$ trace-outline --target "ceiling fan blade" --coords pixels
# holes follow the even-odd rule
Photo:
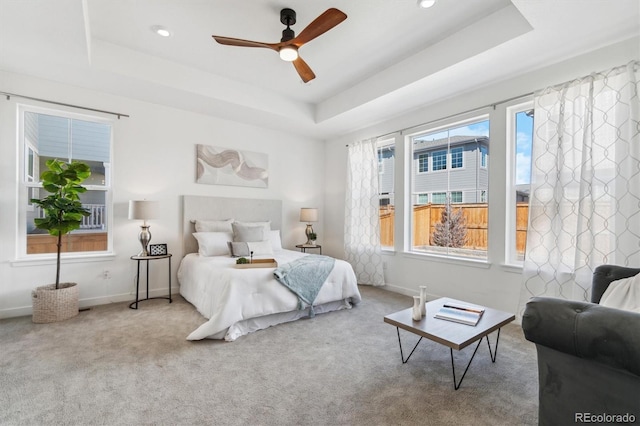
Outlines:
[[[232,46],[249,47],[267,48],[278,51],[278,44],[265,43],[253,41],[234,38],[212,35],[216,42],[220,44]]]
[[[305,84],[316,77],[315,75],[307,63],[300,57],[293,61],[293,65]]]
[[[299,47],[328,31],[342,22],[347,18],[346,14],[339,10],[334,8],[330,8],[323,13],[308,25],[305,29],[301,31],[299,35],[289,42],[289,44],[293,44]]]

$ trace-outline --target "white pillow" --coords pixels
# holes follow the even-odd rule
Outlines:
[[[640,274],[635,275],[635,276],[614,281],[611,282],[602,296],[599,305],[609,307],[636,312],[640,312]]]
[[[256,256],[273,255],[273,253],[270,241],[263,241],[259,242],[247,242],[248,247],[250,252],[253,252],[253,255]]]
[[[197,232],[192,234],[196,239],[198,241],[199,251],[198,251],[201,256],[221,256],[230,254],[228,243],[232,241],[234,235],[230,232]]]
[[[232,227],[231,225],[234,221],[234,219],[229,219],[227,220],[218,221],[216,220],[195,220],[195,228],[196,232],[232,232]]]
[[[264,226],[255,226],[245,225],[235,222],[232,224],[233,234],[233,242],[251,242],[264,241],[268,239],[268,235],[265,231]]]
[[[272,230],[270,231],[269,232],[269,240],[271,243],[272,250],[281,250],[282,246],[280,232],[279,230]]]
[[[268,235],[271,230],[271,222],[269,221],[258,221],[254,222],[244,221],[235,221],[234,223],[239,225],[246,226],[254,227],[256,226],[260,226],[264,227],[264,230],[265,240],[268,239]]]

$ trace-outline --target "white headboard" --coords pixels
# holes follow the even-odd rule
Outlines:
[[[271,221],[271,229],[280,230],[282,222],[282,200],[250,199],[219,197],[196,196],[184,195],[182,201],[183,243],[184,255],[198,251],[197,241],[192,234],[195,230],[193,220],[226,220],[231,218],[241,221]]]

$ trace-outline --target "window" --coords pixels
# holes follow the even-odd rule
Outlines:
[[[434,171],[439,170],[446,170],[447,166],[447,151],[437,151],[432,154],[433,168]]]
[[[19,193],[20,212],[18,227],[20,234],[18,248],[18,256],[39,255],[57,252],[56,238],[35,227],[34,219],[45,215],[40,208],[29,201],[33,198],[43,198],[49,195],[48,191],[41,190],[40,173],[46,169],[46,160],[55,159],[68,162],[75,160],[82,161],[90,166],[92,174],[83,184],[88,190],[81,195],[81,203],[92,215],[84,218],[80,228],[64,236],[62,251],[66,253],[91,252],[105,252],[110,250],[111,244],[110,232],[111,198],[110,178],[112,125],[110,121],[100,118],[62,112],[22,106],[19,112],[19,134],[20,151],[23,156]]]
[[[408,138],[411,148],[406,151],[414,160],[414,169],[411,174],[411,189],[414,194],[419,194],[416,198],[417,203],[407,208],[412,209],[411,236],[411,252],[486,260],[488,234],[486,194],[488,190],[488,169],[486,160],[489,150],[489,119],[485,116],[447,126],[429,129],[413,135]],[[427,152],[431,153],[431,171],[440,171],[443,173],[420,173],[420,158]],[[427,198],[421,198],[422,194],[430,194],[431,204],[422,204]],[[483,148],[485,153],[485,167],[482,167],[482,152]],[[463,194],[471,200],[463,205]],[[480,201],[483,193],[486,201]],[[473,220],[473,227],[469,226]]]
[[[392,139],[378,142],[377,146],[379,170],[378,179],[380,207],[379,211],[381,247],[387,250],[393,250],[394,244],[394,226],[395,221],[394,196],[394,178],[395,156],[395,141]]]
[[[432,200],[433,204],[445,204],[446,202],[446,193],[442,192],[438,193],[433,193],[432,196]]]
[[[460,191],[452,191],[450,194],[450,198],[452,203],[462,203],[462,192]]]
[[[509,148],[508,157],[508,168],[510,172],[510,180],[507,184],[507,210],[506,215],[507,219],[506,242],[507,252],[506,256],[508,262],[517,264],[524,261],[528,220],[529,197],[531,174],[531,161],[533,134],[533,102],[526,103],[507,108],[508,120],[508,144]]]
[[[421,173],[428,172],[428,154],[424,153],[418,155],[418,172]]]
[[[452,148],[451,151],[451,168],[453,169],[458,168],[462,168],[463,166],[463,148],[459,147],[457,148]]]
[[[417,200],[417,204],[428,204],[429,200],[429,198],[428,194],[418,194]]]
[[[480,147],[481,159],[481,166],[482,168],[486,168],[487,167],[488,151],[487,147],[483,146]]]

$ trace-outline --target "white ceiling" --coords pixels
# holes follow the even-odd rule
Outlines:
[[[288,130],[322,139],[345,133],[467,90],[497,82],[640,34],[640,0],[440,0],[430,9],[418,9],[415,0],[336,0],[330,1],[280,0],[0,0],[0,70],[17,72],[111,93],[214,115],[247,123]],[[283,27],[278,15],[284,6],[297,11],[297,23],[292,27],[297,33],[328,8],[334,6],[347,14],[347,20],[301,48],[300,53],[318,77],[304,85],[291,64],[281,61],[276,52],[266,49],[223,46],[212,41],[211,34],[271,43],[279,41]],[[170,38],[161,38],[150,30],[153,25],[161,25],[173,32]]]

